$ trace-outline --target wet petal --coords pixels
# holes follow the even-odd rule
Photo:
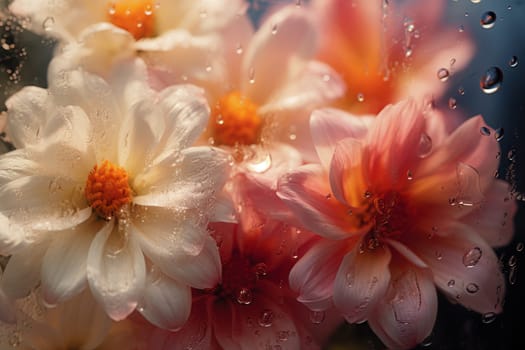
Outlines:
[[[191,288],[186,285],[168,277],[154,267],[152,267],[148,273],[146,280],[146,285],[143,298],[138,307],[139,312],[152,323],[158,327],[174,331],[180,329],[189,318],[191,306]]]
[[[394,269],[390,286],[385,298],[382,299],[376,308],[374,314],[369,317],[369,325],[389,349],[411,349],[420,343],[429,335],[433,328],[437,314],[437,296],[430,271],[416,268],[407,264],[400,269]]]
[[[369,313],[384,296],[390,281],[390,274],[389,267],[391,255],[389,249],[385,247],[380,247],[371,251],[367,250],[363,253],[359,252],[359,247],[355,247],[353,251],[345,256],[339,267],[334,285],[334,293],[333,297],[335,306],[342,312],[349,323],[362,322],[368,318]]]
[[[127,317],[135,308],[143,292],[146,274],[144,257],[133,235],[118,237],[122,233],[117,231],[113,220],[104,226],[97,234],[93,240],[88,254],[87,267],[87,278],[93,294],[99,303],[103,305],[108,315],[113,319],[118,321]]]

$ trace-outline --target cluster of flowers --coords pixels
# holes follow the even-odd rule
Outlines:
[[[246,12],[249,4],[241,0],[14,0],[9,8],[33,30],[59,40],[48,70],[48,88],[27,86],[8,99],[6,132],[15,149],[0,156],[0,253],[6,257],[0,277],[0,318],[16,325],[1,341],[0,349],[318,349],[341,322],[367,323],[387,347],[405,349],[419,344],[431,333],[437,315],[437,289],[450,299],[488,317],[501,312],[506,285],[493,248],[507,244],[512,236],[516,205],[505,182],[494,177],[498,164],[499,144],[481,116],[463,119],[432,105],[446,87],[442,80],[467,64],[474,50],[466,34],[440,27],[443,0],[400,2],[325,0],[280,5],[268,11],[256,31]]]

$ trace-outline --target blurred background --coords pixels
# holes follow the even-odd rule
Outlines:
[[[444,0],[447,8],[444,20],[447,25],[474,38],[477,50],[473,60],[464,70],[456,72],[447,81],[447,93],[436,103],[438,107],[454,109],[466,117],[481,114],[492,128],[499,129],[501,149],[501,165],[498,176],[510,182],[515,197],[519,202],[519,209],[515,219],[516,234],[514,239],[507,247],[497,250],[507,279],[507,295],[503,313],[494,319],[483,319],[481,315],[471,312],[440,297],[438,316],[433,333],[418,349],[469,349],[525,349],[525,233],[525,83],[525,0]],[[5,10],[8,0],[0,0],[0,104],[0,112],[5,110],[5,99],[25,85],[46,86],[46,69],[55,44],[52,40],[40,37],[25,30],[23,24],[14,19]],[[383,349],[382,345],[375,337],[366,324],[354,326],[342,326],[327,345],[325,349]],[[248,11],[256,24],[267,9],[274,5],[286,3],[297,3],[299,0],[250,0]],[[500,80],[498,91],[488,94],[480,89],[480,81],[488,73],[490,79]],[[4,152],[10,145],[0,142],[0,153]],[[380,7],[383,0],[376,0]]]

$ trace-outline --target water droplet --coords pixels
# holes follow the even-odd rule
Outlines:
[[[471,2],[476,4],[481,2],[481,0],[471,0]]]
[[[240,288],[237,294],[237,301],[239,304],[246,305],[250,305],[253,300],[253,298],[251,290],[249,288],[243,287],[244,288]]]
[[[46,17],[43,22],[42,25],[42,26],[45,31],[51,31],[55,23],[55,21],[54,17]]]
[[[450,287],[453,287],[455,284],[455,280],[451,279],[452,280],[449,280],[447,284],[449,288]]]
[[[489,29],[495,26],[496,16],[495,12],[491,11],[486,11],[488,12],[483,13],[480,19],[480,23],[482,27],[482,28]]]
[[[448,105],[450,109],[455,110],[457,107],[457,100],[455,98],[451,97],[450,96],[448,103]]]
[[[516,56],[512,56],[510,60],[509,61],[509,66],[513,68],[518,66],[518,57]]]
[[[463,262],[464,266],[469,267],[467,268],[473,267],[478,263],[482,256],[482,252],[481,248],[477,247],[474,247],[464,254],[463,258]]]
[[[422,347],[430,347],[432,345],[433,341],[432,337],[434,336],[431,334],[422,341],[421,344]]]
[[[409,169],[407,172],[407,178],[409,181],[413,180],[413,175],[411,171]]]
[[[482,315],[482,322],[486,324],[492,323],[496,318],[497,316],[497,314],[493,312],[487,312]]]
[[[435,256],[438,261],[442,260],[443,258],[442,253],[439,251],[435,251]]]
[[[508,279],[510,284],[513,285],[516,283],[517,277],[517,266],[514,266],[510,268]]]
[[[471,294],[477,293],[479,290],[479,286],[477,284],[473,283],[469,283],[466,287],[466,291]]]
[[[502,128],[498,128],[495,132],[494,136],[496,140],[497,141],[501,141],[503,139],[504,135],[504,129]]]
[[[358,92],[357,97],[358,102],[362,102],[366,99],[365,98],[363,93],[359,93]]]
[[[460,86],[458,89],[458,93],[463,96],[465,94],[465,90],[464,87]]]
[[[420,158],[424,158],[428,156],[431,153],[432,149],[432,140],[428,134],[424,133],[421,136],[418,148],[418,155]]]
[[[480,134],[484,136],[490,136],[491,132],[489,128],[485,126],[481,126],[483,127],[480,127]]]
[[[499,90],[502,84],[503,80],[503,73],[500,68],[494,66],[487,69],[483,75],[480,80],[480,87],[484,93],[488,94],[492,94]]]
[[[325,319],[326,315],[325,311],[310,311],[310,317],[309,315],[310,321],[314,324],[321,324]]]
[[[515,255],[511,255],[508,261],[508,265],[509,267],[513,267],[516,266],[517,262],[517,259]]]
[[[262,327],[266,328],[272,326],[273,322],[275,316],[273,311],[269,309],[264,309],[261,313],[258,319],[258,324]]]
[[[511,161],[515,160],[517,154],[517,150],[514,148],[513,148],[509,150],[507,154],[507,158],[510,162]]]
[[[278,30],[278,25],[276,24],[275,23],[272,27],[271,31],[272,35],[273,35],[277,34]]]
[[[249,70],[249,82],[250,84],[254,84],[255,82],[255,71],[253,67],[252,66]]]
[[[271,166],[272,164],[272,159],[270,153],[265,152],[264,154],[258,154],[256,157],[246,164],[246,168],[250,171],[257,173],[263,173],[267,171]]]
[[[368,199],[369,198],[371,198],[372,194],[371,192],[367,190],[364,194],[364,197]]]
[[[236,54],[240,55],[241,54],[243,53],[243,48],[241,44],[239,44],[241,43],[237,44],[236,50]]]
[[[290,331],[279,331],[277,334],[277,341],[280,342],[285,342],[289,339]]]
[[[145,8],[144,13],[147,16],[151,16],[153,13],[153,6],[152,8],[151,4],[147,4]]]
[[[255,267],[255,272],[258,278],[264,278],[266,275],[267,277],[267,265],[264,263],[257,263]]]
[[[450,75],[450,73],[448,69],[444,68],[440,68],[437,72],[437,76],[440,81],[445,82],[447,81]]]
[[[458,26],[458,30],[460,33],[464,32],[465,28],[464,29],[464,25],[460,25]]]
[[[518,252],[522,252],[524,250],[525,246],[523,242],[518,242],[520,243],[517,243],[516,247],[516,251]]]

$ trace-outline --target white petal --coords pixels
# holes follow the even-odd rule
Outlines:
[[[153,271],[149,270],[146,282],[146,287],[144,291],[144,296],[138,307],[139,312],[152,323],[158,327],[174,331],[180,329],[188,319],[190,314],[192,297],[191,292],[191,288],[184,284],[170,278],[159,271]]]
[[[73,229],[62,232],[52,232],[53,238],[42,261],[42,292],[43,298],[47,304],[54,305],[68,299],[72,296],[80,292],[86,285],[86,270],[88,253],[90,245],[95,234],[100,229],[100,225],[92,221],[78,226]]]
[[[309,61],[304,68],[291,79],[290,82],[272,94],[268,101],[260,108],[260,113],[269,113],[289,109],[287,110],[309,109],[328,104],[331,101],[342,96],[345,91],[345,86],[343,81],[332,68],[325,64],[317,61]],[[296,120],[297,124],[302,120]],[[302,122],[306,122],[303,118]]]
[[[17,93],[11,96],[5,103],[8,109],[7,116],[7,122],[8,134],[14,145],[18,148],[22,148],[28,145],[36,143],[38,136],[38,132],[43,126],[46,120],[49,97],[47,90],[37,87],[29,86],[24,88]]]
[[[87,269],[87,278],[93,294],[99,303],[103,305],[108,315],[113,319],[117,321],[124,319],[135,309],[143,292],[146,274],[144,257],[132,234],[125,237],[119,237],[122,233],[115,228],[113,220],[101,229],[93,240],[88,254]]]
[[[0,282],[1,288],[7,297],[14,299],[21,298],[27,296],[40,280],[41,266],[43,257],[47,249],[48,244],[44,242],[40,242],[40,243],[32,245],[30,249],[24,249],[19,251],[14,255],[12,255],[4,271],[4,273]]]
[[[139,194],[132,201],[138,205],[169,207],[180,209],[203,208],[221,188],[226,180],[229,172],[227,153],[215,148],[203,146],[188,148],[182,151],[180,157],[172,156],[135,179],[133,187]]]
[[[242,64],[241,89],[242,93],[256,103],[261,104],[267,100],[273,92],[283,85],[301,60],[312,57],[316,48],[316,33],[313,21],[305,9],[294,6],[286,6],[265,20],[254,36],[245,52]]]

